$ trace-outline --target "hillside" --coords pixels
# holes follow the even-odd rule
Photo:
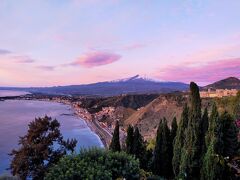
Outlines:
[[[205,86],[204,89],[210,89],[208,88],[219,89],[240,89],[240,80],[238,78],[234,77],[230,77],[225,79],[224,79],[216,82],[212,84]]]
[[[135,112],[130,116],[126,119],[124,120],[124,124],[126,128],[129,124],[136,125],[139,127],[145,139],[150,139],[154,138],[157,130],[157,128],[161,119],[165,117],[167,120],[169,126],[171,126],[171,123],[174,117],[176,117],[178,122],[180,121],[182,111],[184,106],[188,101],[188,97],[180,94],[172,93],[173,94],[169,94],[161,95],[157,98],[144,107],[141,108]],[[224,112],[225,110],[229,110],[229,103],[227,103],[228,105],[223,106],[225,107],[220,106],[220,102],[217,101],[219,99],[202,99],[202,112],[206,106],[210,112],[212,105],[212,104],[215,100],[219,108],[219,112]]]
[[[161,95],[146,106],[141,108],[130,116],[129,118],[124,121],[124,125],[128,127],[129,124],[136,125],[140,128],[141,132],[145,138],[146,139],[150,139],[154,137],[159,123],[162,118],[164,117],[168,120],[168,124],[170,125],[173,118],[176,117],[178,121],[179,120],[182,112],[183,106],[187,100],[184,96],[180,95],[168,94],[170,95]]]
[[[94,113],[98,112],[98,111],[102,110],[103,107],[120,107],[129,108],[135,110],[141,107],[143,107],[145,106],[159,96],[158,94],[137,94],[135,95],[123,95],[110,97],[102,98],[85,98],[81,99],[81,106],[82,108],[86,108],[89,112]]]

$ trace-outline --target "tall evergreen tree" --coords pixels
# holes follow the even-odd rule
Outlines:
[[[220,118],[222,122],[223,126],[223,134],[222,138],[223,144],[223,154],[221,154],[225,157],[227,157],[227,156],[231,158],[232,157],[236,154],[238,146],[238,142],[237,135],[238,131],[233,118],[229,113],[225,112],[221,115],[221,117]]]
[[[181,158],[181,163],[180,165],[181,169],[181,173],[188,178],[194,179],[193,178],[199,177],[200,173],[200,169],[201,157],[202,153],[201,152],[201,101],[199,91],[199,87],[194,82],[190,82],[190,117],[188,122],[188,126],[186,132],[186,140],[184,145],[183,152],[184,157]]]
[[[129,125],[127,130],[126,145],[126,152],[129,154],[133,154],[133,149],[134,135],[134,128],[130,125]]]
[[[206,146],[205,137],[208,130],[209,120],[208,115],[208,111],[206,107],[204,110],[204,111],[201,122],[201,145],[202,157],[205,153],[207,148]]]
[[[153,157],[153,173],[167,178],[171,176],[172,169],[171,168],[171,161],[169,152],[170,148],[170,131],[167,125],[167,122],[165,118],[160,122],[157,132],[156,143],[156,145]]]
[[[174,143],[174,140],[176,136],[177,132],[178,124],[177,126],[177,121],[176,117],[174,117],[171,124],[171,135],[170,133],[171,138],[171,142]]]
[[[203,162],[201,172],[201,179],[206,179],[210,180],[219,179],[223,179],[223,175],[224,169],[225,169],[224,164],[220,163],[220,159],[222,159],[221,155],[223,151],[222,134],[222,127],[221,122],[219,119],[219,117],[216,105],[214,102],[212,109],[212,110],[209,121],[209,125],[206,137],[206,141],[207,149],[206,153],[203,158]]]
[[[113,151],[121,151],[120,141],[119,136],[119,123],[117,120],[116,123],[113,135],[112,140],[110,144],[109,149]]]
[[[240,119],[240,91],[238,91],[236,98],[235,96],[234,109],[234,115],[236,119]]]
[[[134,131],[134,135],[133,146],[132,150],[133,150],[132,154],[134,154],[137,159],[138,157],[140,164],[140,168],[145,169],[147,168],[147,162],[145,162],[145,158],[146,148],[143,138],[139,131],[138,127],[136,127]]]
[[[173,165],[172,167],[173,153],[174,143],[177,132],[178,127],[176,117],[174,117],[171,124],[170,139],[170,148],[169,152],[170,151],[171,167],[172,172],[171,173],[173,176]]]
[[[175,176],[178,176],[179,172],[179,170],[181,159],[182,150],[184,145],[185,139],[185,132],[188,125],[188,121],[189,109],[187,105],[185,105],[183,110],[179,124],[177,131],[177,133],[174,141],[173,152],[173,156],[172,163],[173,169]]]

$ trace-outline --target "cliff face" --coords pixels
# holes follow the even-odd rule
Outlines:
[[[141,108],[134,113],[127,119],[124,121],[124,125],[127,126],[130,124],[139,126],[141,132],[145,139],[150,139],[155,137],[158,125],[161,119],[165,117],[168,121],[168,125],[170,126],[173,118],[176,117],[179,122],[182,111],[183,107],[187,100],[184,96],[180,95],[161,95],[146,106]]]

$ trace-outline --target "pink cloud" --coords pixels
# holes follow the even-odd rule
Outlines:
[[[190,63],[186,62],[181,64],[175,65],[170,65],[160,69],[159,70],[156,74],[156,77],[163,80],[172,81],[180,81],[189,83],[190,81],[194,81],[199,83],[203,85],[232,76],[240,78],[240,58],[236,58],[234,59],[229,59],[214,61],[201,63],[201,62]]]
[[[78,65],[89,68],[110,64],[114,62],[119,60],[121,57],[120,55],[112,53],[106,52],[90,52],[83,55],[78,58],[77,59],[77,60],[70,64],[73,65]]]

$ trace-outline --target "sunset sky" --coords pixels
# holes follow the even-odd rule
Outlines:
[[[240,77],[240,0],[234,0],[104,0],[0,0],[0,86],[45,86],[79,84],[111,80],[129,77],[138,74],[163,81],[179,81],[188,83],[193,80],[202,85],[231,76]]]

